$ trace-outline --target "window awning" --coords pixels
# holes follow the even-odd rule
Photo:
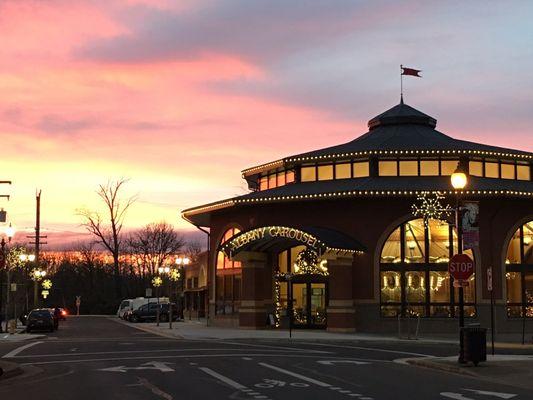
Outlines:
[[[241,232],[220,246],[219,251],[221,251],[230,258],[243,251],[266,252],[280,252],[295,246],[303,245],[314,250],[320,255],[328,253],[363,253],[366,249],[359,242],[347,235],[341,232],[326,228],[318,227],[307,227],[303,228],[284,226],[265,226]]]

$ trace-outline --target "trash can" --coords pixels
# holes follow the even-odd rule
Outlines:
[[[486,335],[487,329],[481,327],[477,325],[472,324],[467,327],[462,328],[462,331],[464,343],[464,360],[467,362],[472,362],[476,367],[480,361],[486,361],[487,357],[486,344]]]

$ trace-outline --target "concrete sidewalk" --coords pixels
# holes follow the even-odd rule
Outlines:
[[[205,321],[201,322],[195,321],[185,321],[173,322],[173,328],[169,330],[169,322],[162,323],[158,326],[154,323],[131,323],[123,321],[117,318],[111,318],[117,322],[125,324],[141,330],[167,337],[192,340],[216,340],[239,339],[289,339],[289,330],[276,329],[251,330],[221,327],[206,326]],[[398,341],[398,338],[392,336],[351,333],[347,334],[337,333],[333,333],[322,330],[308,330],[292,329],[292,339],[311,340],[341,340],[382,341]]]
[[[405,360],[408,364],[455,373],[462,375],[469,375],[477,378],[512,386],[533,390],[533,355],[488,355],[486,362],[481,363],[476,367],[471,364],[459,364],[457,361],[457,356],[449,357],[414,358]]]
[[[170,331],[168,322],[160,324],[159,328],[155,323],[128,323],[117,318],[109,317],[114,320],[145,331],[167,337],[194,340],[254,339],[289,339],[289,330],[273,329],[251,330],[213,326],[207,326],[205,320],[187,320],[172,323],[174,328]],[[394,342],[412,342],[430,344],[442,344],[459,345],[457,335],[424,336],[417,339],[408,339],[389,334],[355,333],[335,333],[322,330],[312,330],[292,329],[292,339],[301,340],[332,340],[355,341]],[[502,336],[502,341],[494,343],[496,349],[511,349],[529,351],[533,351],[533,344],[525,344],[517,343],[518,336]],[[491,342],[487,340],[487,347]]]
[[[35,339],[37,339],[45,336],[41,334],[29,334],[25,333],[25,326],[20,324],[20,322],[17,326],[16,334],[10,334],[6,332],[5,325],[6,324],[2,323],[3,333],[0,333],[0,342],[16,342]]]

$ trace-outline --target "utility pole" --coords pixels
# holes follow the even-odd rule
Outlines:
[[[34,239],[34,241],[28,244],[35,244],[35,265],[39,268],[40,258],[40,244],[47,244],[47,242],[41,242],[40,239],[47,238],[47,236],[40,235],[40,210],[41,190],[36,191],[36,216],[35,235],[30,235],[26,237],[30,239]],[[38,281],[37,278],[34,282],[34,307],[38,307]]]
[[[6,269],[6,261],[5,244],[5,240],[2,238],[3,243],[1,248],[0,259],[0,316],[2,309],[2,300],[3,292],[2,294],[3,278],[3,269]],[[2,207],[0,211],[0,222],[6,222],[7,214]],[[10,181],[0,181],[0,184],[7,184],[11,185],[13,183]],[[5,198],[10,199],[10,195],[0,194],[0,198]],[[0,321],[0,333],[3,333],[2,323]],[[5,288],[8,290],[9,294],[9,288]],[[6,332],[7,330],[7,325],[6,326]],[[7,320],[6,323],[7,324]]]

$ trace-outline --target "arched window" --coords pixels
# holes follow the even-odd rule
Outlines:
[[[407,316],[436,317],[453,317],[458,315],[458,290],[453,289],[453,283],[447,271],[449,259],[458,251],[457,236],[453,226],[444,221],[430,220],[425,224],[423,219],[415,219],[402,224],[390,234],[381,251],[380,268],[380,289],[381,315],[385,317]],[[475,277],[473,275],[464,291],[465,309],[465,316],[475,316]],[[463,252],[472,256],[471,249]]]
[[[234,314],[238,312],[241,294],[241,263],[238,261],[233,261],[227,257],[220,250],[217,254],[216,267],[216,280],[215,284],[216,302],[216,314]],[[229,240],[241,231],[237,228],[230,228],[225,232],[220,241],[219,245],[221,245]]]
[[[507,250],[506,265],[507,310],[509,317],[533,317],[533,220],[519,227],[512,237]]]

